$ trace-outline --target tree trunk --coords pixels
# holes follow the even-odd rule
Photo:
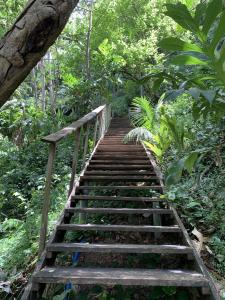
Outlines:
[[[89,81],[91,77],[90,65],[90,61],[91,57],[90,58],[91,52],[91,35],[92,31],[93,15],[93,0],[90,5],[89,14],[89,23],[87,35],[86,48],[86,76]]]
[[[42,58],[39,64],[40,65],[41,77],[41,104],[43,113],[45,111],[47,106],[46,99],[46,82],[45,69],[45,65],[44,58]]]
[[[55,41],[65,26],[73,10],[79,1],[80,0],[29,0],[27,5],[12,27],[0,41],[0,107],[4,104],[16,89],[23,81],[37,63],[44,55],[48,49]]]
[[[49,99],[51,110],[52,116],[56,115],[55,114],[56,98],[56,87],[54,83],[54,79],[56,78],[52,77],[55,75],[53,71],[52,70],[52,64],[54,67],[54,61],[52,60],[52,56],[50,51],[48,51],[47,56],[48,60],[49,82]]]
[[[34,103],[36,108],[38,108],[38,94],[37,79],[36,72],[36,68],[33,68],[32,71],[32,87],[35,101]]]

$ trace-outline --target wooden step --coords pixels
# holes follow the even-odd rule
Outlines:
[[[191,247],[184,246],[180,245],[148,245],[142,244],[144,245],[134,244],[100,244],[78,243],[53,243],[47,246],[47,251],[52,252],[68,252],[72,253],[77,252],[83,252],[114,253],[142,253],[175,254],[190,254],[194,252]]]
[[[65,267],[45,267],[40,271],[35,273],[32,279],[33,283],[61,283],[65,284],[69,282],[77,285],[88,284],[100,284],[114,286],[112,285],[143,286],[171,286],[194,287],[204,287],[208,286],[208,281],[202,274],[195,271],[183,270],[159,270],[137,269],[109,268],[87,268]]]
[[[93,160],[93,158],[90,162],[90,164],[129,164],[127,165],[133,164],[146,165],[150,164],[150,162],[147,158],[147,160],[137,160],[139,159],[134,160],[130,160],[116,159],[118,160],[109,159]]]
[[[95,155],[94,157],[93,155],[91,162],[100,161],[113,161],[113,163],[115,162],[124,163],[122,162],[128,163],[132,163],[134,161],[149,163],[150,163],[149,158],[146,156],[133,156],[131,157],[127,156],[125,157],[117,155],[118,156],[104,155],[106,156],[99,155]]]
[[[119,175],[117,176],[124,175],[142,175],[146,176],[155,175],[154,171],[145,171],[127,170],[123,171],[119,170],[115,171],[110,171],[110,172],[102,170],[95,170],[91,171],[85,171],[84,175],[93,175],[106,176],[110,174],[111,175],[115,175],[113,176]]]
[[[91,190],[100,189],[105,190],[103,189],[112,190],[162,190],[162,187],[157,185],[153,186],[120,186],[113,186],[109,185],[99,186],[93,186],[89,185],[91,186],[81,186],[77,187],[77,190]]]
[[[177,225],[171,226],[163,226],[137,225],[108,225],[88,224],[63,224],[58,226],[57,225],[57,229],[61,231],[112,231],[120,232],[118,231],[125,232],[173,232],[171,233],[181,232],[181,230]]]
[[[155,197],[131,197],[113,196],[99,196],[81,195],[74,195],[73,197],[72,195],[72,200],[79,200],[98,201],[125,201],[130,202],[128,201],[143,202],[165,202],[165,199],[163,199]]]
[[[104,149],[100,148],[97,149],[97,152],[118,152],[118,153],[122,152],[126,152],[130,153],[128,152],[134,153],[136,152],[141,153],[141,151],[144,155],[145,151],[140,149],[139,151],[138,151],[134,149],[132,149],[132,145],[130,148],[122,149],[116,148],[118,147],[112,148],[108,147],[108,149]]]
[[[129,165],[119,164],[100,164],[102,165],[95,164],[91,164],[93,165],[88,165],[87,169],[90,170],[125,170],[138,170],[136,171],[145,170],[153,170],[153,166],[152,168],[151,164],[142,165],[134,164]]]
[[[108,176],[88,175],[84,175],[80,177],[81,182],[82,181],[88,181],[86,180],[93,181],[113,181],[146,181],[155,180],[153,181],[159,180],[157,176],[139,175],[141,176]]]
[[[104,214],[139,214],[143,215],[158,214],[173,214],[173,211],[170,209],[155,209],[157,208],[149,209],[145,209],[117,208],[81,208],[77,207],[75,208],[71,207],[64,210],[67,212],[71,213],[87,213],[91,214],[92,213],[97,214],[95,213]]]
[[[124,150],[124,152],[118,151],[114,150],[116,151],[112,151],[108,150],[103,152],[97,150],[95,154],[100,155],[107,155],[113,157],[116,155],[118,156],[122,155],[126,155],[130,156],[130,155],[138,157],[141,156],[145,156],[145,153],[141,152],[142,151],[137,152],[129,151],[125,152]]]
[[[128,149],[126,148],[131,149],[135,150],[133,151],[137,150],[136,151],[140,150],[144,151],[144,148],[140,145],[131,145],[123,144],[118,147],[121,149]],[[108,146],[99,145],[98,148],[106,149],[110,148]],[[110,147],[111,148],[116,148],[116,146],[112,145]]]
[[[141,155],[143,154],[137,155],[123,155],[123,153],[114,155],[112,154],[102,154],[104,153],[100,154],[96,153],[92,158],[93,159],[103,159],[101,158],[108,159],[115,159],[113,160],[122,159],[126,159],[130,160],[135,159],[148,160],[149,162],[149,157],[148,159],[147,155]]]

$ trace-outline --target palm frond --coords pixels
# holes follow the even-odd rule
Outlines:
[[[148,129],[149,130],[151,130],[153,125],[153,121],[155,117],[154,109],[151,104],[146,98],[142,97],[135,97],[132,102],[132,106],[130,110],[130,114],[132,123],[137,127],[144,127]]]
[[[130,142],[131,141],[141,142],[142,141],[148,141],[152,139],[152,135],[150,131],[145,128],[141,127],[138,127],[132,130],[125,136],[124,141],[126,143]]]

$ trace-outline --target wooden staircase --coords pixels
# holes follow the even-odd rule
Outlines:
[[[75,285],[92,285],[99,284],[103,285],[146,286],[171,286],[193,288],[197,288],[201,299],[219,299],[218,293],[212,280],[194,247],[175,209],[162,197],[164,188],[161,175],[150,153],[141,144],[123,144],[124,135],[131,129],[127,119],[114,118],[103,139],[102,138],[80,178],[79,184],[74,188],[72,195],[56,227],[55,231],[50,239],[29,285],[24,294],[22,299],[40,299],[43,292],[48,284],[62,284],[71,283]],[[171,257],[183,262],[176,268],[149,268],[139,267],[137,263],[133,266],[122,266],[116,267],[107,260],[106,267],[101,265],[105,256],[118,255],[127,256],[131,254],[138,256],[142,255],[157,254],[163,257]],[[81,264],[74,266],[67,261],[66,265],[59,265],[57,256],[71,254],[80,252],[83,256]],[[96,257],[94,266],[85,265],[85,258]],[[138,238],[135,240],[130,237],[136,234]],[[68,235],[76,236],[68,241]]]

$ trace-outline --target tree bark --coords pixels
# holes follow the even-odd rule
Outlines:
[[[56,85],[54,83],[55,77],[53,77],[55,74],[54,70],[52,70],[52,66],[54,66],[54,61],[52,61],[52,56],[50,51],[48,51],[47,56],[48,60],[49,76],[49,99],[51,110],[52,116],[56,115],[55,114],[56,104]]]
[[[5,103],[15,90],[23,81],[37,63],[44,55],[48,49],[55,41],[65,26],[71,14],[79,1],[80,0],[29,0],[27,5],[12,27],[0,41],[0,107]]]
[[[41,77],[41,103],[43,113],[45,111],[47,106],[46,99],[46,83],[45,66],[45,62],[43,58],[42,58],[39,64],[40,65]]]
[[[94,6],[93,0],[90,5],[89,12],[89,22],[87,35],[86,42],[86,74],[87,80],[90,80],[91,76],[90,64],[91,54],[91,38],[93,18],[93,4]]]
[[[37,79],[36,72],[36,68],[33,68],[32,71],[32,88],[34,96],[34,101],[35,99],[34,103],[36,108],[38,108],[38,92]]]

